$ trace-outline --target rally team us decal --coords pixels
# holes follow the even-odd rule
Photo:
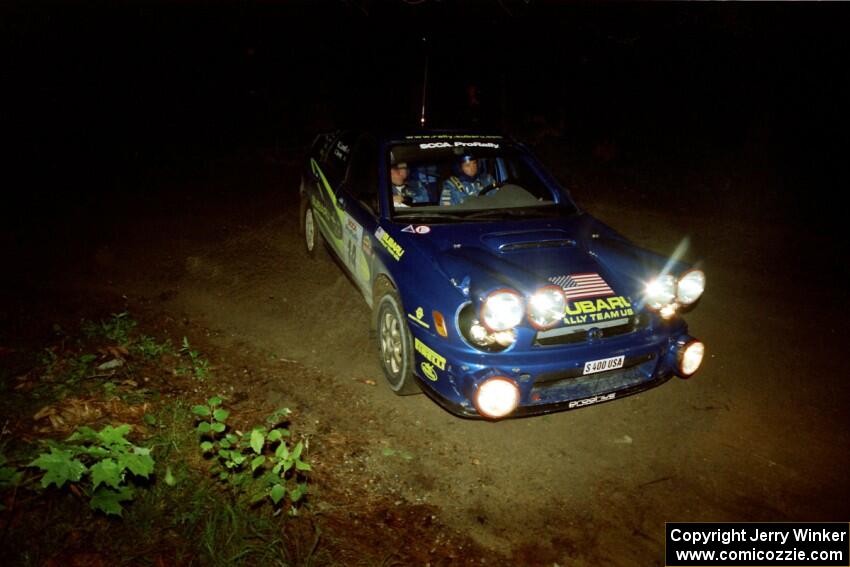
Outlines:
[[[564,291],[567,301],[564,323],[568,325],[576,325],[630,317],[634,315],[634,310],[629,300],[623,296],[616,295],[614,291],[598,273],[580,273],[568,275],[549,277],[549,281],[561,287]]]

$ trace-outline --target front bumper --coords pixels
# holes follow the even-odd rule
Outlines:
[[[428,349],[445,357],[444,369],[436,374],[420,372],[420,358],[417,352],[417,377],[421,383],[423,391],[448,411],[462,417],[482,419],[472,401],[477,385],[491,376],[504,376],[513,380],[520,389],[520,401],[516,411],[505,417],[521,417],[574,409],[625,397],[663,384],[676,373],[675,345],[687,336],[687,326],[680,321],[673,325],[666,325],[604,340],[566,346],[534,348],[523,352],[507,352],[495,354],[484,354],[468,348],[451,348],[445,340],[428,337],[419,338],[420,343],[427,341]],[[623,355],[623,367],[615,370],[583,375],[584,362]]]

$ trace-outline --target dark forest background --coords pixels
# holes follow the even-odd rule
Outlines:
[[[429,0],[421,2],[183,2],[11,3],[0,8],[2,133],[6,141],[6,191],[15,196],[83,199],[92,194],[139,190],[138,173],[150,167],[180,167],[255,148],[281,152],[304,148],[316,133],[333,127],[363,124],[405,129],[418,124],[426,57],[428,62],[427,126],[493,128],[524,137],[550,157],[659,170],[717,163],[745,164],[764,184],[752,194],[753,202],[779,197],[814,214],[810,196],[841,185],[845,151],[848,59],[847,8],[839,4],[790,3],[704,4],[560,4],[518,1],[460,3]]]

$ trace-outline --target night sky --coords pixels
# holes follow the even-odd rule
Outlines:
[[[496,128],[535,141],[540,134],[553,134],[574,159],[594,157],[674,168],[735,156],[770,171],[770,191],[805,207],[810,201],[795,196],[837,183],[844,151],[847,59],[846,6],[827,4],[558,4],[539,2],[359,2],[189,2],[5,3],[0,18],[2,41],[2,125],[16,194],[111,192],[132,186],[132,172],[152,164],[215,158],[239,148],[303,149],[317,132],[334,127],[363,124],[405,129],[417,125],[426,57],[428,62],[428,126]]]

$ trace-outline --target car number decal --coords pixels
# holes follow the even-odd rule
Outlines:
[[[346,252],[346,259],[352,272],[356,272],[358,265],[357,259],[358,245],[361,241],[363,232],[362,226],[358,223],[349,215],[345,213],[344,235],[343,233],[344,248]]]
[[[624,355],[585,362],[583,373],[584,375],[607,371],[615,369],[622,368],[624,361]]]
[[[361,245],[363,252],[366,257],[371,257],[373,253],[371,238],[368,233],[364,232],[362,236],[362,241]]]

